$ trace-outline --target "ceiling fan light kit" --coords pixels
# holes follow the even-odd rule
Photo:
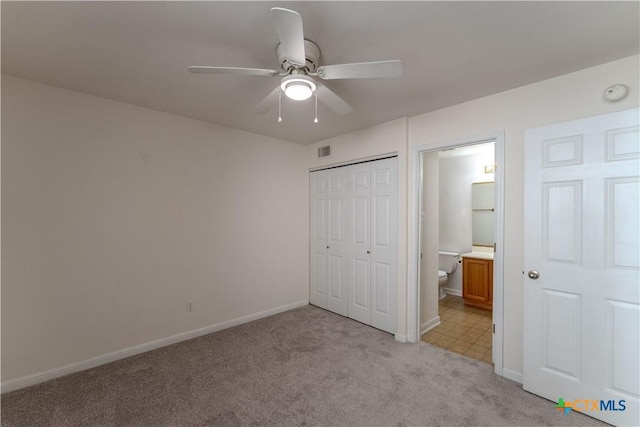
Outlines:
[[[349,104],[325,86],[316,84],[315,77],[325,80],[363,78],[399,77],[402,73],[402,63],[398,60],[394,60],[319,66],[320,48],[313,42],[304,38],[302,18],[296,11],[275,7],[271,11],[275,19],[276,29],[280,42],[276,48],[280,70],[232,67],[200,66],[189,66],[188,71],[198,74],[227,74],[249,76],[269,77],[278,75],[282,77],[280,84],[263,99],[253,111],[257,113],[266,113],[278,98],[279,115],[277,120],[281,123],[281,94],[294,101],[305,101],[315,94],[316,112],[314,123],[317,123],[317,101],[319,100],[338,115],[348,115],[354,110]]]
[[[311,97],[316,90],[316,84],[311,77],[304,75],[291,75],[283,78],[280,86],[282,90],[288,98],[297,101],[302,101]]]

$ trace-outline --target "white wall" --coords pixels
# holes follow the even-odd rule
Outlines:
[[[407,297],[406,290],[407,271],[406,267],[407,206],[407,122],[406,118],[401,118],[376,126],[318,142],[307,147],[307,168],[312,169],[330,165],[342,164],[377,156],[394,153],[398,155],[398,242],[399,246],[398,261],[398,330],[396,335],[399,340],[406,340],[407,311],[406,306]],[[317,148],[326,145],[331,145],[331,157],[317,159]]]
[[[306,147],[198,121],[60,89],[8,76],[2,76],[2,376],[3,382],[217,323],[308,300],[308,201]],[[184,301],[193,300],[196,310],[187,314]]]
[[[523,198],[524,131],[528,128],[638,107],[640,84],[639,56],[631,57],[587,69],[419,116],[409,118],[409,148],[423,144],[432,144],[484,135],[499,130],[505,129],[505,164],[501,166],[505,174],[504,317],[504,368],[516,374],[522,373],[522,343],[523,325],[522,321],[523,293]],[[624,100],[615,104],[606,102],[601,98],[605,87],[615,83],[626,83],[630,89],[630,95]]]

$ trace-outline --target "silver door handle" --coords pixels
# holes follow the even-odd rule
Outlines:
[[[539,278],[540,276],[539,272],[535,270],[530,270],[528,273],[528,277],[531,279],[535,280]]]

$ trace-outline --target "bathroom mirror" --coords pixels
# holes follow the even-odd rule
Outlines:
[[[472,245],[477,246],[493,246],[495,241],[494,234],[494,182],[472,183]]]

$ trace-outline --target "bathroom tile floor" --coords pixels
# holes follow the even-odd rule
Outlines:
[[[423,341],[465,356],[483,361],[492,364],[492,311],[465,306],[462,297],[448,295],[439,302],[439,314],[442,323],[422,336]]]

